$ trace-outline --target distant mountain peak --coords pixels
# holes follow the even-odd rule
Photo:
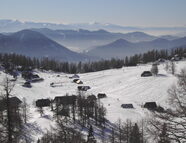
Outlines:
[[[27,29],[26,29],[13,33],[15,34],[19,34],[23,33],[28,34],[33,34],[38,33],[36,34],[40,33],[38,34],[41,35],[41,33],[37,32]]]
[[[111,33],[103,29],[95,30],[92,31],[84,29],[79,29],[78,32],[83,33],[95,33],[102,34],[106,34]]]
[[[128,41],[124,39],[121,38],[111,43],[104,46],[103,47],[117,48],[128,47],[132,47],[133,43],[131,43]],[[102,46],[101,45],[101,47],[102,47]]]
[[[130,32],[127,34],[131,34],[142,35],[149,35],[145,33],[140,31],[136,31],[134,32]]]
[[[44,39],[44,38],[49,40],[51,39],[49,39],[44,35],[38,32],[32,30],[26,29],[24,30],[22,30],[12,34],[12,36],[19,38],[21,40],[25,39],[26,41],[26,39],[30,40],[31,39],[36,39],[36,40],[40,39]]]
[[[61,45],[52,40],[40,33],[35,31],[29,30],[24,30],[5,36],[0,36],[0,51],[3,53],[15,53],[25,55],[27,56],[41,58],[46,56],[52,59],[68,61],[83,61],[88,59],[88,57],[82,54],[77,53],[72,51]]]
[[[111,33],[103,29],[99,29],[99,30],[93,32],[100,33],[107,33],[105,34],[109,33]]]
[[[155,42],[168,42],[170,41],[164,38],[158,38],[152,41]]]
[[[143,32],[147,31],[152,33],[153,32],[160,32],[166,34],[170,33],[171,31],[174,32],[178,33],[186,31],[186,27],[185,26],[179,27],[142,27],[144,28],[137,26],[124,26],[115,24],[107,23],[100,23],[96,22],[90,23],[76,23],[66,24],[60,23],[34,22],[30,22],[28,21],[22,22],[19,20],[0,19],[0,32],[14,32],[19,31],[24,29],[39,28],[47,28],[55,30],[60,29],[70,29],[77,30],[81,28],[81,29],[96,30],[100,29],[104,29],[111,32],[126,32],[124,33],[131,31],[143,31]]]
[[[130,43],[130,42],[124,39],[121,38],[117,40],[112,43],[122,43],[120,44],[126,43]]]
[[[162,35],[159,37],[165,39],[170,40],[174,40],[178,38],[179,38],[179,37],[171,35]]]

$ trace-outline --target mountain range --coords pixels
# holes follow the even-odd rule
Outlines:
[[[106,23],[90,22],[92,23],[84,23],[66,24],[61,24],[42,22],[22,22],[18,20],[2,19],[0,19],[0,33],[5,32],[16,32],[24,29],[37,28],[47,28],[55,30],[58,29],[74,29],[72,30],[84,29],[93,30],[104,29],[108,31],[117,32],[129,32],[140,31],[148,33],[159,33],[164,35],[165,34],[173,34],[181,33],[186,32],[186,28],[185,26],[175,27],[148,27],[130,26],[123,26],[114,24]],[[185,34],[180,36],[186,36],[185,33],[183,33]]]
[[[134,43],[128,41],[124,39],[119,39],[115,41],[105,45],[101,46],[99,46],[87,52],[87,55],[95,56],[105,58],[113,58],[111,57],[119,58],[123,58],[126,56],[130,56],[136,54],[143,53],[150,50],[153,50],[169,49],[186,45],[186,37],[182,37],[184,38],[173,39],[175,40],[169,40],[161,38],[157,38],[157,39],[151,41],[147,41]]]
[[[94,47],[104,45],[114,41],[121,38],[127,40],[131,42],[150,41],[156,39],[157,37],[141,32],[135,32],[123,34],[124,33],[114,33],[103,30],[102,29],[94,31],[86,30],[82,29],[76,30],[53,30],[45,28],[40,28],[42,29],[31,29],[33,30],[41,33],[51,39],[59,43],[60,44],[64,45],[70,49],[74,51],[79,52],[87,51],[93,48]]]
[[[85,61],[94,60],[102,58],[106,59],[114,57],[117,58],[123,58],[126,56],[130,56],[139,53],[143,53],[150,50],[157,49],[157,50],[164,49],[169,49],[177,47],[186,45],[186,37],[181,38],[175,37],[177,36],[166,35],[162,37],[158,37],[146,34],[142,32],[135,32],[123,34],[121,33],[113,33],[103,30],[90,31],[81,29],[77,31],[78,30],[53,30],[45,28],[38,29],[24,30],[18,32],[12,33],[6,33],[0,34],[0,53],[13,53],[22,54],[27,56],[40,58],[44,57],[48,57],[52,59],[60,60],[65,61]],[[71,46],[79,44],[80,48],[78,52],[77,52]],[[85,50],[86,47],[86,51],[79,53],[80,51]],[[85,47],[81,46],[84,44]]]
[[[84,61],[88,59],[88,57],[82,54],[74,52],[59,44],[52,40],[48,38],[42,34],[41,33],[29,30],[23,30],[18,32],[6,35],[0,34],[0,49],[1,53],[13,53],[20,54],[32,57],[42,58],[43,57],[47,57],[53,59],[67,61]]]

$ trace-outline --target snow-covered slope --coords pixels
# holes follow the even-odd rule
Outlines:
[[[140,107],[146,102],[151,101],[155,101],[159,105],[166,107],[167,105],[166,101],[167,97],[167,92],[168,88],[170,88],[172,84],[176,83],[176,77],[166,72],[163,64],[159,65],[159,75],[155,77],[141,77],[141,72],[152,69],[150,64],[148,65],[142,65],[135,67],[125,67],[121,69],[106,70],[98,72],[90,73],[79,74],[81,79],[84,83],[92,88],[85,94],[91,94],[106,93],[108,98],[101,99],[101,101],[107,109],[107,117],[111,122],[115,122],[119,118],[124,121],[127,119],[130,119],[134,121],[137,121],[146,116],[147,110]],[[47,72],[43,72],[37,71],[40,77],[44,78],[44,82],[35,83],[31,84],[34,86],[31,88],[26,88],[22,87],[24,80],[19,76],[13,91],[13,94],[21,98],[26,97],[28,103],[32,104],[35,100],[42,98],[47,98],[49,97],[53,99],[56,96],[62,96],[66,94],[76,94],[78,85],[72,82],[72,79],[69,79],[70,74]],[[46,109],[46,115],[42,119],[36,111],[35,106],[31,105],[31,111],[32,117],[30,121],[36,125],[40,126],[40,133],[35,135],[38,137],[42,135],[42,133],[49,129],[50,125],[54,125],[54,121],[52,119],[52,114]],[[121,108],[121,104],[125,103],[131,103],[134,105],[134,109],[125,109]],[[186,61],[181,61],[177,64],[176,62],[177,72],[182,68],[186,67]],[[62,83],[62,86],[53,88],[49,84],[53,82],[58,82]],[[5,75],[3,72],[0,72],[0,82],[2,82]],[[60,75],[59,77],[56,75]]]

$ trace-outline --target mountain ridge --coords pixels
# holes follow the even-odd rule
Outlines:
[[[65,24],[59,23],[41,22],[33,22],[29,21],[25,22],[22,22],[18,20],[4,19],[0,19],[0,32],[16,32],[24,29],[37,28],[49,28],[54,30],[59,29],[81,29],[85,29],[94,30],[103,29],[108,30],[114,32],[129,32],[140,31],[144,32],[153,33],[153,31],[157,33],[158,32],[166,34],[169,34],[173,32],[176,34],[177,33],[181,33],[184,31],[186,31],[186,26],[172,27],[149,27],[131,26],[125,26],[108,23],[100,23],[96,22],[92,23],[79,23]],[[186,36],[185,33],[184,36]],[[163,32],[160,32],[161,31]]]
[[[156,39],[151,41],[147,41],[143,42],[133,43],[123,39],[120,39],[105,45],[99,46],[96,47],[87,52],[87,55],[93,55],[91,56],[97,55],[98,57],[107,58],[112,58],[114,57],[119,58],[123,58],[126,56],[130,56],[136,54],[142,53],[150,50],[154,50],[169,49],[176,47],[182,46],[186,45],[186,37],[182,37],[184,38],[180,38],[173,40],[169,40],[161,38]],[[106,51],[108,52],[105,52]]]
[[[6,53],[14,53],[21,54],[32,57],[40,57],[38,58],[46,57],[58,60],[71,61],[82,61],[86,60],[87,56],[74,52],[59,44],[50,39],[41,33],[30,30],[23,30],[18,32],[10,34],[11,35],[1,36],[0,39],[0,48],[1,52]]]

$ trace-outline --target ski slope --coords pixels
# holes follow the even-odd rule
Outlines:
[[[141,77],[141,72],[151,69],[151,63],[146,65],[141,65],[134,67],[124,67],[120,69],[115,69],[89,73],[79,74],[80,78],[83,82],[83,85],[87,85],[92,88],[86,92],[85,95],[102,93],[106,93],[107,97],[108,98],[100,99],[107,111],[107,119],[112,122],[116,122],[119,118],[124,121],[127,119],[131,119],[133,121],[138,121],[147,115],[147,110],[141,107],[145,102],[154,101],[158,104],[166,108],[167,106],[167,98],[168,96],[167,91],[172,85],[176,83],[177,78],[164,70],[164,64],[158,65],[159,71],[158,76],[146,77]],[[32,117],[30,120],[31,123],[34,123],[35,127],[38,127],[38,133],[35,134],[35,138],[41,137],[42,134],[48,129],[55,124],[52,118],[52,114],[49,109],[45,110],[45,116],[41,117],[32,103],[38,99],[45,98],[49,98],[54,99],[55,96],[62,96],[67,94],[76,94],[78,85],[72,82],[73,79],[69,79],[70,74],[60,73],[56,73],[49,71],[45,72],[35,71],[40,77],[44,78],[44,82],[33,83],[31,88],[26,88],[21,86],[25,81],[19,76],[17,81],[15,82],[15,86],[12,94],[20,98],[21,100],[24,96],[30,105],[31,109],[30,110]],[[181,61],[176,64],[176,72],[179,73],[180,69],[185,68],[186,64],[186,61]],[[121,104],[125,103],[132,103],[135,109],[125,109],[121,108]],[[51,82],[60,82],[63,86],[55,87],[50,87]],[[0,81],[1,83],[6,75],[1,71],[0,74]],[[59,77],[56,75],[60,75]]]

